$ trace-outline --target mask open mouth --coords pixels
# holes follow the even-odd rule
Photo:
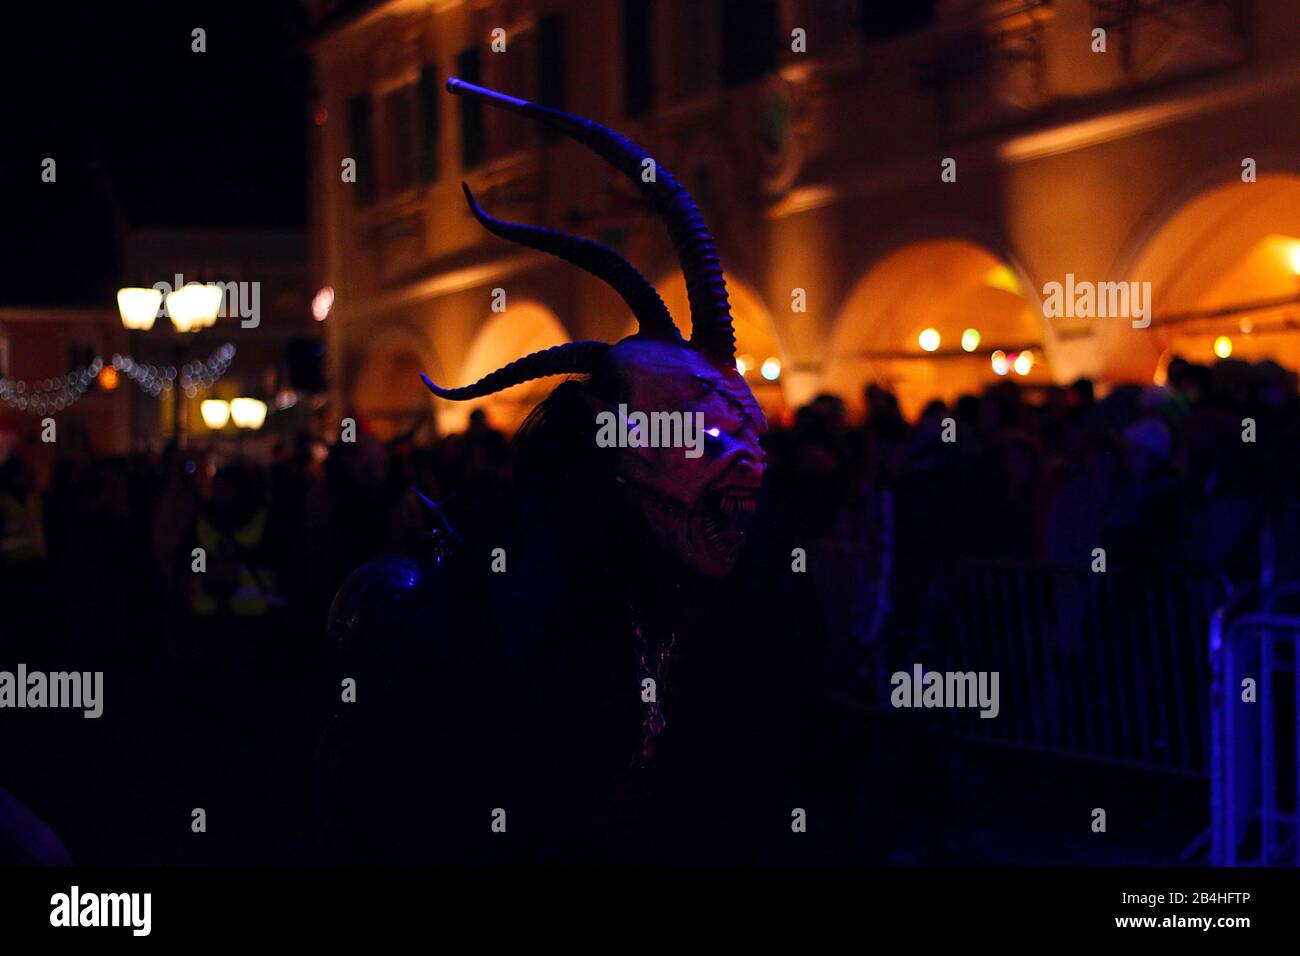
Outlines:
[[[744,541],[745,534],[751,525],[757,504],[757,489],[746,487],[731,487],[714,490],[706,497],[706,506],[701,517],[701,525],[705,539],[715,548],[725,551],[737,551]]]

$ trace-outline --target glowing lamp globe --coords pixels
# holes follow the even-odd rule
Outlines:
[[[231,404],[224,400],[214,399],[209,399],[200,402],[200,412],[205,425],[211,430],[219,430],[225,427],[231,416]]]
[[[265,421],[267,411],[266,403],[256,399],[243,397],[231,399],[229,404],[230,415],[237,427],[247,429],[260,429]]]
[[[214,284],[204,285],[190,283],[166,295],[167,308],[173,324],[177,331],[184,332],[196,331],[213,325],[220,311],[224,295],[220,286]]]
[[[129,330],[147,331],[154,325],[163,297],[158,289],[129,287],[117,290],[117,299],[121,321],[124,327]]]

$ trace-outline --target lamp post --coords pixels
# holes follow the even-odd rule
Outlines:
[[[136,347],[140,335],[152,328],[164,298],[168,313],[176,333],[181,334],[174,344],[177,369],[176,379],[172,382],[173,396],[173,436],[179,445],[182,434],[181,366],[188,349],[183,333],[196,333],[213,325],[221,309],[224,293],[220,285],[189,283],[164,295],[156,288],[124,288],[119,290],[117,296],[122,324],[131,333],[132,361],[136,360]],[[137,416],[133,398],[132,417],[132,430],[135,437]]]
[[[259,430],[264,424],[268,409],[266,402],[249,397],[237,397],[228,401],[221,399],[207,399],[200,404],[200,411],[205,424],[209,430],[218,433],[224,430],[228,424],[233,424],[237,431],[236,442],[240,460],[244,455],[244,436],[247,432]]]
[[[138,346],[141,335],[153,326],[162,302],[162,292],[152,288],[122,288],[117,291],[117,300],[121,321],[128,334],[132,363],[138,360]],[[130,420],[131,446],[134,451],[139,432],[139,397],[136,389],[131,389]]]

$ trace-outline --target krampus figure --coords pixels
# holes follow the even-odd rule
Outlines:
[[[534,119],[584,144],[626,175],[666,224],[686,279],[692,335],[685,341],[653,286],[615,251],[587,239],[494,219],[464,190],[474,217],[494,235],[564,259],[612,285],[638,319],[638,332],[618,343],[574,342],[530,354],[464,387],[427,386],[444,400],[473,400],[538,377],[571,374],[531,415],[515,440],[514,497],[495,514],[458,516],[459,535],[436,529],[436,555],[380,558],[353,574],[336,598],[329,623],[335,678],[356,680],[356,702],[338,704],[320,751],[327,827],[338,851],[361,859],[474,863],[498,860],[740,860],[779,852],[799,795],[787,792],[792,744],[799,739],[815,648],[808,611],[787,551],[770,565],[741,551],[759,499],[766,418],[735,366],[733,328],[723,274],[711,235],[686,190],[664,169],[635,144],[599,124],[452,79],[448,90]],[[702,424],[701,448],[690,450],[634,440],[613,448],[596,441],[600,418],[671,412]]]

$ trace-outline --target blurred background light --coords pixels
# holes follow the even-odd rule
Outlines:
[[[180,332],[198,331],[214,324],[221,309],[224,293],[220,286],[213,284],[203,285],[196,283],[190,283],[177,290],[168,293],[165,298],[168,311],[174,326]]]
[[[267,411],[266,403],[256,399],[245,397],[240,397],[231,400],[229,404],[230,416],[237,427],[247,429],[260,429],[265,421]]]
[[[162,293],[158,289],[129,287],[118,289],[117,298],[120,317],[125,329],[147,331],[153,326],[162,302]]]
[[[312,299],[311,310],[314,318],[318,321],[323,321],[328,317],[334,303],[335,295],[332,286],[325,286],[320,289]]]
[[[201,401],[200,408],[201,416],[208,429],[219,430],[225,427],[231,416],[230,404],[226,400],[212,399]]]

